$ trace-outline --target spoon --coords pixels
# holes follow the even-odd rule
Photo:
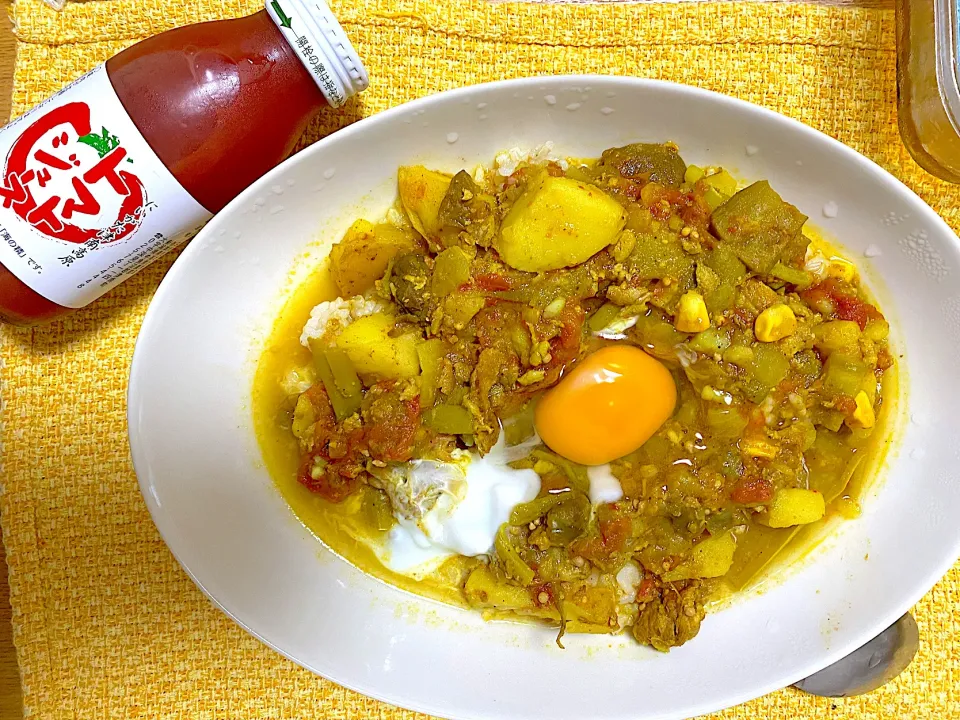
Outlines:
[[[864,645],[843,658],[820,671],[794,684],[796,688],[811,694],[826,697],[848,697],[867,693],[878,688],[896,677],[908,666],[916,654],[919,646],[919,630],[911,614],[907,613],[892,625]]]

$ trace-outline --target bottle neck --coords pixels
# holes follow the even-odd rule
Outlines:
[[[369,84],[368,76],[358,55],[335,17],[323,0],[266,0],[265,10],[331,106],[335,108],[341,106],[353,95],[363,91]]]

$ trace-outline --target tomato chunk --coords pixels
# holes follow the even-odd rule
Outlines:
[[[829,314],[832,318],[856,322],[862,330],[870,319],[879,319],[884,316],[871,304],[846,291],[837,279],[829,278],[823,282],[801,293],[801,298],[807,303],[821,312]]]
[[[736,503],[748,505],[765,503],[770,501],[773,497],[774,493],[773,485],[767,480],[761,477],[741,478],[731,491],[731,500]]]

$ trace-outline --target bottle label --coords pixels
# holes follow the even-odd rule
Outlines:
[[[0,263],[35,291],[59,305],[77,309],[86,305],[197,232],[213,215],[193,199],[155,154],[127,114],[102,64],[0,131],[0,202]]]

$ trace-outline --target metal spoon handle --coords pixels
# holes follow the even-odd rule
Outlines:
[[[871,692],[893,679],[907,667],[915,656],[919,646],[919,632],[917,624],[911,614],[907,613],[872,640],[835,663],[796,683],[794,687],[811,694],[827,697],[847,697]]]

